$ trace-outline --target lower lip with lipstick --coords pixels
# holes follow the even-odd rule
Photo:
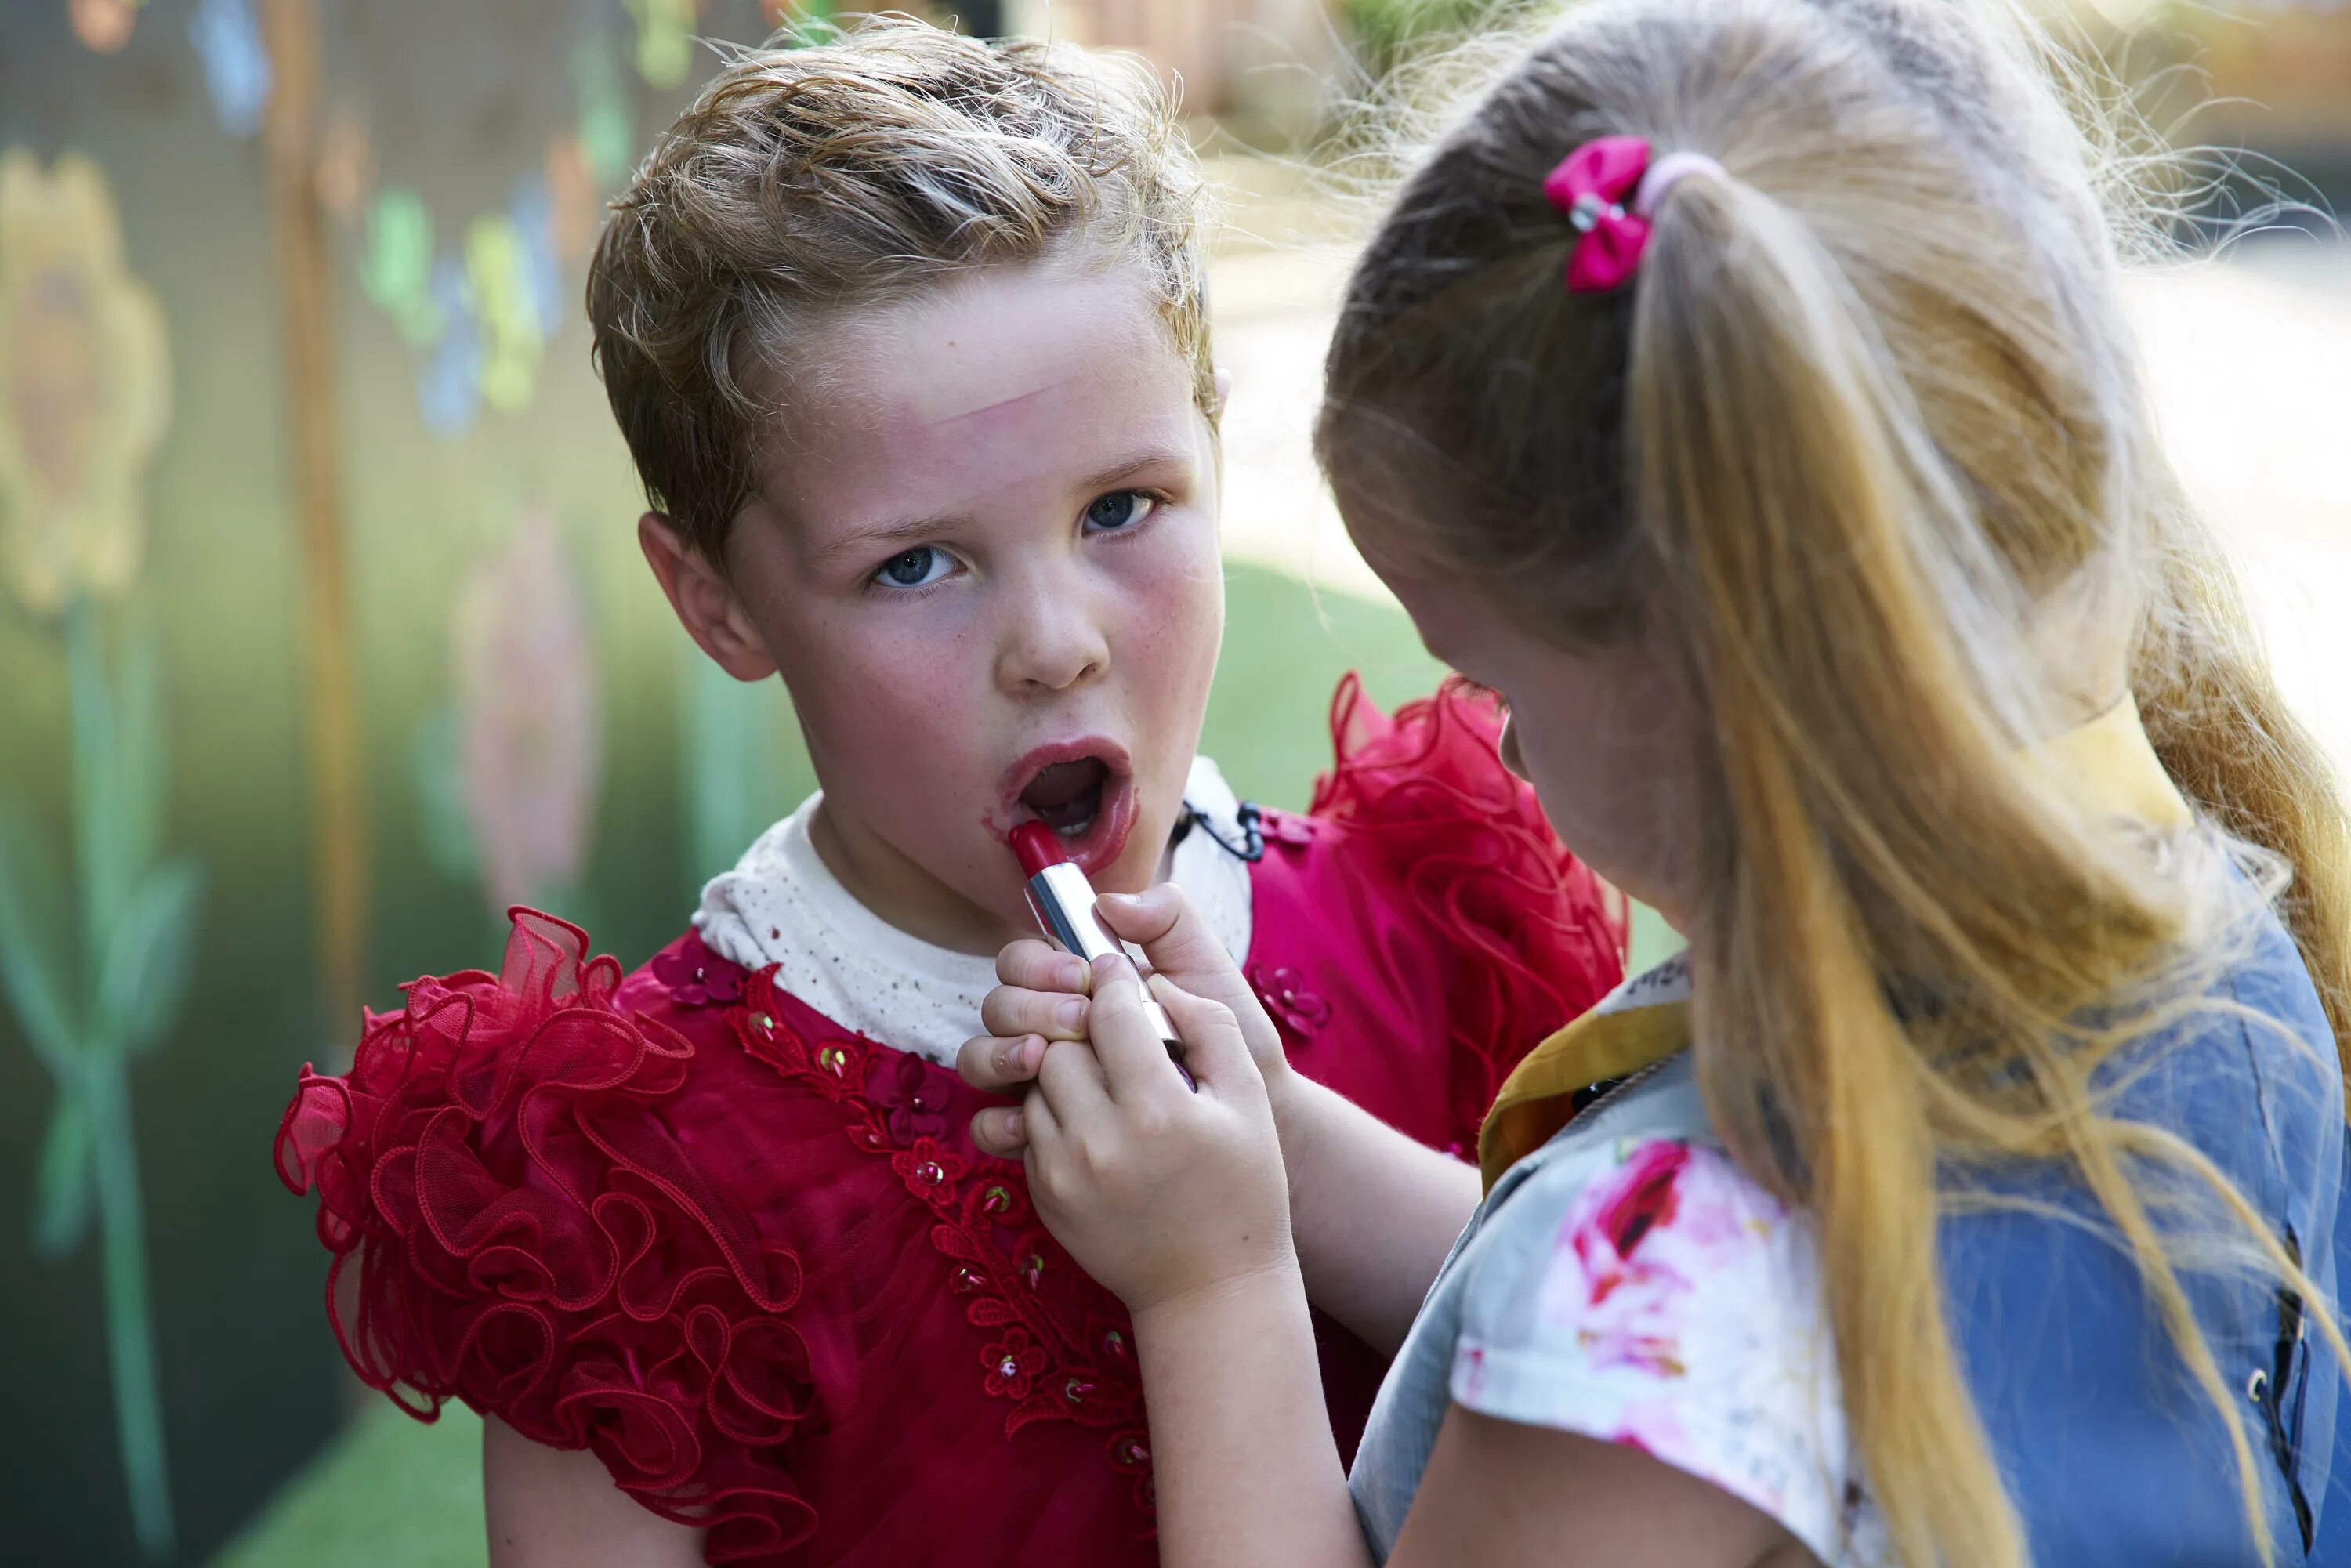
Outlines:
[[[1010,844],[1027,877],[1027,899],[1044,933],[1064,949],[1092,964],[1103,956],[1125,956],[1124,945],[1101,920],[1095,910],[1096,894],[1082,871],[1070,861],[1055,831],[1040,821],[1028,821],[1016,826],[1009,834]],[[1146,996],[1143,1001],[1146,1015],[1189,1087],[1196,1091],[1196,1084],[1183,1063],[1184,1047],[1170,1019],[1159,1003]]]

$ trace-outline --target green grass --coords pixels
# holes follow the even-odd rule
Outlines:
[[[419,1423],[379,1399],[279,1491],[247,1527],[214,1558],[209,1568],[479,1568],[487,1562],[480,1476],[481,1422],[461,1406],[451,1405],[434,1424]]]
[[[1341,14],[1359,60],[1374,75],[1386,72],[1420,47],[1471,37],[1508,11],[1525,9],[1529,0],[1342,0]]]
[[[1340,593],[1317,594],[1295,580],[1270,570],[1237,566],[1228,571],[1228,631],[1202,744],[1242,797],[1297,809],[1307,802],[1313,775],[1331,763],[1328,707],[1334,683],[1349,668],[1362,673],[1367,691],[1386,708],[1432,690],[1442,675],[1399,611]],[[378,1400],[284,1488],[209,1568],[477,1568],[486,1557],[479,1481],[479,1420],[453,1405],[437,1423],[423,1426]],[[1635,962],[1655,962],[1676,944],[1660,923],[1642,910],[1635,921]]]

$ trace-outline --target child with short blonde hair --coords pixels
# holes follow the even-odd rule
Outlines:
[[[1224,615],[1217,534],[1218,395],[1207,330],[1200,172],[1148,73],[1064,47],[971,40],[903,19],[865,22],[817,47],[743,53],[658,143],[611,214],[588,289],[599,367],[652,502],[638,538],[681,623],[729,674],[787,685],[822,789],[707,887],[691,931],[632,975],[556,918],[518,910],[504,972],[426,977],[368,1028],[347,1076],[305,1075],[277,1145],[287,1184],[319,1193],[335,1330],[355,1370],[424,1419],[453,1397],[483,1413],[490,1556],[496,1566],[1151,1563],[1153,1461],[1127,1317],[1039,1226],[1021,1169],[971,1145],[976,1096],[951,1071],[993,979],[988,955],[1033,925],[1008,833],[1040,822],[1102,888],[1174,881],[1276,1015],[1300,1068],[1435,1147],[1464,1149],[1514,1050],[1593,1000],[1618,975],[1622,926],[1498,760],[1491,707],[1457,688],[1386,718],[1344,686],[1334,716],[1340,754],[1306,815],[1245,806],[1196,748]],[[1330,1429],[1352,1445],[1382,1363],[1335,1325],[1322,1332]]]

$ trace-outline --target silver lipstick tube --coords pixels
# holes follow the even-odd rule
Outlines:
[[[1090,964],[1105,956],[1127,956],[1123,943],[1102,924],[1095,911],[1096,894],[1082,872],[1073,862],[1050,865],[1029,879],[1026,885],[1029,904],[1047,936],[1065,949]],[[1172,1055],[1180,1061],[1184,1046],[1163,1006],[1145,993],[1144,1003],[1147,1017]]]

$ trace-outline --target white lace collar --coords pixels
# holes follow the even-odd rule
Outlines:
[[[993,957],[959,953],[923,941],[883,921],[846,890],[815,850],[809,829],[820,792],[760,836],[735,867],[706,884],[694,923],[705,943],[722,956],[750,969],[776,964],[778,985],[836,1023],[889,1045],[949,1066],[963,1041],[979,1031],[979,1004],[995,983]],[[1237,800],[1212,760],[1197,757],[1188,774],[1185,800],[1216,835],[1195,829],[1175,849],[1170,873],[1238,963],[1246,957],[1252,932],[1249,865],[1215,841],[1241,841]]]

